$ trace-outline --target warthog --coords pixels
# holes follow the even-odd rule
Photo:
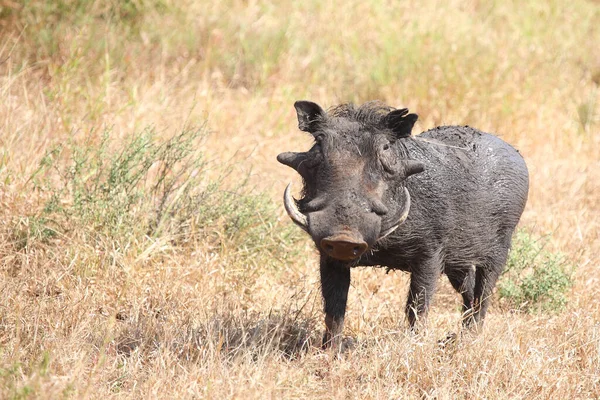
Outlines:
[[[467,126],[442,126],[411,137],[411,130],[419,117],[405,109],[394,109],[375,101],[360,106],[340,105],[326,112],[314,102],[298,101],[295,105],[300,130],[310,133],[314,139],[314,145],[306,152],[286,152],[278,155],[278,161],[296,170],[302,177],[304,184],[301,200],[293,200],[289,184],[284,193],[284,206],[292,220],[309,234],[320,252],[320,270],[326,329],[323,340],[323,347],[340,346],[350,280],[350,268],[357,266],[379,266],[411,272],[411,280],[405,314],[411,327],[425,318],[440,274],[445,273],[453,287],[463,296],[463,325],[480,324],[484,318],[494,286],[506,263],[512,235],[524,209],[528,194],[528,170],[522,157],[513,147],[495,136]]]

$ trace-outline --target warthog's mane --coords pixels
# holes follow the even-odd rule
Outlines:
[[[396,108],[387,105],[380,101],[371,101],[358,106],[351,103],[342,104],[328,109],[326,118],[334,120],[340,119],[352,122],[357,122],[362,126],[363,130],[372,133],[371,138],[374,138],[376,134],[380,134],[384,135],[392,142],[397,143],[397,148],[399,159],[410,158],[410,151],[407,146],[408,142],[412,143],[413,148],[422,148],[424,143],[419,143],[414,136],[410,136],[397,140],[398,139],[389,128],[385,117]],[[359,151],[364,153],[368,152],[368,148],[375,142],[371,142],[368,144],[362,144]]]
[[[358,107],[350,103],[338,105],[328,110],[328,116],[331,118],[343,118],[360,123],[364,128],[374,128],[380,130],[386,130],[385,116],[396,108],[394,108],[389,106],[380,101],[371,101],[358,106]]]

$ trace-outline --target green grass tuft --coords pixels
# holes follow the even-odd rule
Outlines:
[[[546,240],[537,239],[525,231],[521,230],[514,235],[512,249],[504,272],[498,284],[500,298],[511,307],[531,312],[536,311],[550,312],[562,310],[567,303],[567,294],[573,283],[573,268],[562,254],[551,252],[545,249]]]

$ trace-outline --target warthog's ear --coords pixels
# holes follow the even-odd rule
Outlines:
[[[419,173],[424,171],[425,167],[425,165],[421,162],[413,160],[406,160],[408,161],[404,161],[404,168],[405,176],[407,177],[411,175]]]
[[[324,110],[317,104],[313,102],[307,101],[297,101],[293,104],[297,112],[298,121],[298,125],[299,129],[306,132],[313,133],[317,130],[317,125],[323,118],[325,114]]]
[[[404,108],[402,109],[394,110],[385,116],[385,122],[388,128],[393,132],[396,137],[401,138],[410,136],[413,127],[418,118],[418,114],[408,114],[408,108]]]
[[[297,170],[302,162],[306,159],[306,153],[289,152],[280,153],[277,157],[277,160],[281,163],[290,167]]]

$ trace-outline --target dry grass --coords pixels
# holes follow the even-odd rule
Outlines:
[[[314,2],[150,0],[106,1],[64,0],[53,2],[0,0],[0,398],[442,398],[600,398],[600,33],[600,7],[595,1],[540,1]],[[278,206],[283,187],[293,174],[274,160],[279,151],[307,148],[309,139],[297,131],[292,102],[303,97],[325,105],[381,99],[392,105],[409,107],[420,115],[417,130],[444,124],[467,124],[497,133],[521,149],[531,170],[531,193],[521,225],[538,235],[551,234],[550,249],[565,252],[578,268],[567,308],[558,314],[527,314],[494,307],[482,333],[464,336],[454,347],[440,348],[436,341],[458,328],[458,299],[443,281],[426,332],[416,337],[405,333],[403,311],[407,276],[372,269],[354,271],[346,330],[357,346],[339,361],[315,349],[322,328],[316,257],[307,239],[296,232]],[[59,227],[40,219],[50,194],[46,186],[60,182],[52,171],[31,178],[46,153],[60,143],[97,143],[107,127],[115,148],[130,135],[152,125],[163,140],[190,126],[205,126],[209,134],[196,145],[210,167],[193,184],[202,189],[228,169],[223,185],[230,188],[248,177],[244,201],[266,193],[265,207],[246,215],[246,230],[227,233],[228,221],[186,214],[184,235],[172,229],[149,235],[141,225],[118,225],[116,233],[93,229],[103,218],[88,220],[57,213]],[[141,218],[147,210],[136,206],[126,212]],[[257,207],[253,202],[232,214]]]

